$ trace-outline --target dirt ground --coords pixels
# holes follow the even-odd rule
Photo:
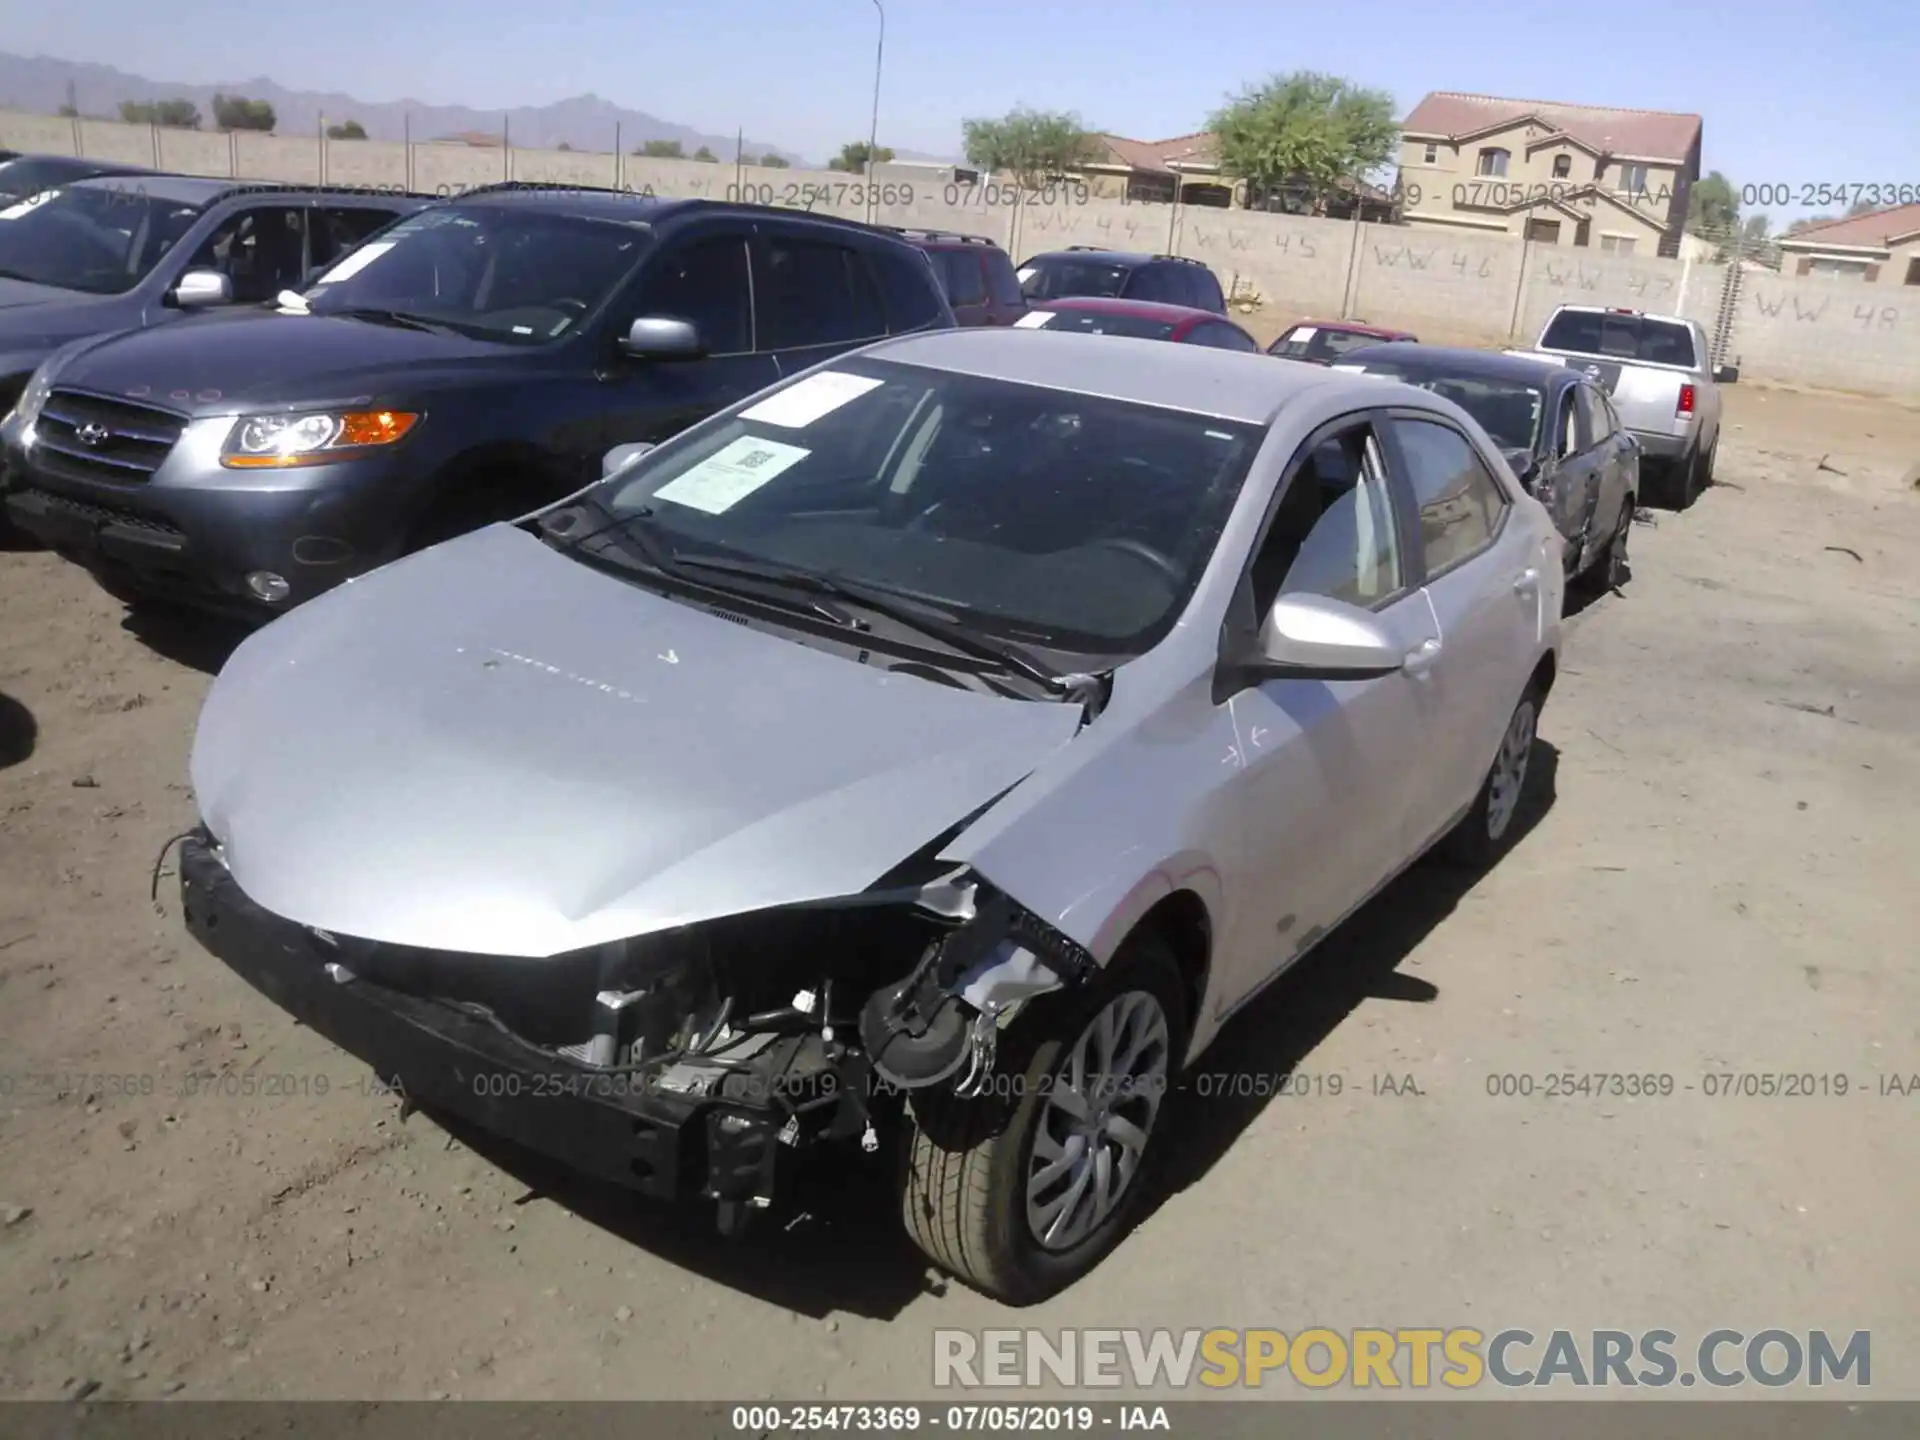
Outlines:
[[[194,631],[135,624],[78,571],[43,553],[0,553],[0,1296],[0,1393],[8,1396],[861,1398],[929,1395],[933,1326],[1437,1326],[1670,1329],[1689,1341],[1716,1327],[1872,1331],[1874,1398],[1920,1397],[1920,1096],[1882,1093],[1890,1078],[1919,1075],[1920,495],[1920,412],[1871,401],[1733,386],[1717,485],[1688,513],[1634,529],[1635,578],[1574,617],[1560,684],[1544,715],[1530,828],[1506,862],[1474,884],[1419,866],[1237,1021],[1200,1068],[1212,1079],[1178,1099],[1165,1190],[1138,1231],[1077,1289],[1020,1315],[931,1277],[864,1191],[838,1197],[784,1235],[732,1247],[455,1138],[368,1089],[360,1067],[281,1014],[182,935],[171,863],[148,899],[156,853],[194,818],[185,765],[197,708],[222,647]],[[1499,1077],[1573,1071],[1673,1075],[1664,1099],[1494,1098]],[[1847,1076],[1848,1096],[1708,1097],[1704,1075],[1751,1072]],[[181,1086],[189,1076],[291,1075],[309,1093],[287,1098]],[[1343,1076],[1265,1100],[1266,1075]],[[133,1076],[133,1095],[67,1075]]]

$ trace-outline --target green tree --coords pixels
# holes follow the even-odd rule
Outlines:
[[[270,132],[275,128],[276,116],[271,103],[239,96],[216,94],[213,98],[212,107],[216,126],[224,131],[242,130]]]
[[[1866,200],[1860,200],[1851,205],[1845,213],[1845,218],[1852,218],[1860,215],[1873,213],[1882,208],[1874,202]]]
[[[774,168],[779,169],[790,168],[790,162],[782,156],[771,152],[764,155],[755,163],[764,168]]]
[[[1686,228],[1690,233],[1710,237],[1724,237],[1740,225],[1740,203],[1738,190],[1722,172],[1715,170],[1696,182],[1691,188]]]
[[[186,100],[165,100],[161,101],[123,101],[119,107],[122,121],[135,124],[150,124],[177,128],[198,129],[203,121],[194,103]]]
[[[571,151],[573,147],[567,142],[563,140],[557,145],[556,150],[564,152]]]
[[[648,140],[632,153],[648,158],[667,158],[680,159],[685,158],[682,143],[676,140]]]
[[[696,161],[707,163],[717,163],[717,157],[708,146],[703,145],[696,150],[691,158]]]
[[[325,131],[329,140],[364,140],[368,137],[365,128],[356,120],[350,119],[343,122],[329,125]]]
[[[852,173],[865,173],[870,152],[867,141],[854,141],[843,145],[838,155],[827,162],[829,170]],[[894,159],[895,153],[890,147],[879,146],[873,149],[871,155],[875,164],[884,164]]]
[[[1217,141],[1221,172],[1245,182],[1250,196],[1270,195],[1283,187],[1303,193],[1318,214],[1348,185],[1390,161],[1399,135],[1392,97],[1384,91],[1361,87],[1344,78],[1313,71],[1295,71],[1247,87],[1210,118],[1209,127]]]
[[[78,114],[77,108],[73,104],[63,103],[58,108],[57,114],[62,118],[77,118]]]
[[[1073,172],[1105,154],[1105,141],[1085,127],[1074,113],[1044,112],[1022,105],[1000,118],[977,118],[962,120],[965,157],[969,164],[984,171],[1011,173],[1025,189],[1039,189],[1049,178]]]

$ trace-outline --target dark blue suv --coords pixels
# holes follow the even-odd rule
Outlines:
[[[1112,251],[1093,246],[1075,245],[1062,250],[1039,254],[1025,261],[1018,272],[1024,298],[1029,302],[1084,296],[1158,302],[1225,315],[1228,307],[1217,279],[1203,262],[1181,256]]]
[[[954,316],[925,257],[907,241],[874,227],[777,208],[510,184],[426,207],[368,237],[303,290],[268,304],[188,317],[144,331],[72,343],[40,366],[0,430],[9,472],[8,514],[22,528],[85,566],[122,599],[154,595],[267,617],[423,545],[543,506],[599,479],[605,454],[621,444],[662,441],[730,404],[833,356],[894,334],[954,326]]]

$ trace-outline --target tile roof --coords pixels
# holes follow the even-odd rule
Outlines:
[[[1401,124],[1406,133],[1460,137],[1531,115],[1595,149],[1614,154],[1683,161],[1702,131],[1700,115],[1565,104],[1561,102],[1516,99],[1436,91],[1423,98]]]
[[[1779,238],[1783,246],[1811,242],[1835,246],[1884,247],[1894,239],[1920,233],[1920,204],[1908,204],[1853,217],[1823,221]]]
[[[1216,157],[1215,138],[1209,131],[1161,140],[1140,140],[1104,133],[1098,136],[1109,152],[1104,163],[1126,166],[1138,170],[1171,173],[1174,164],[1214,164]]]

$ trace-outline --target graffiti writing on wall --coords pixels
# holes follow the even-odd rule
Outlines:
[[[1438,247],[1415,251],[1411,246],[1386,247],[1376,244],[1372,246],[1374,265],[1379,268],[1404,268],[1414,271],[1433,271],[1438,275],[1452,279],[1489,279],[1495,272],[1491,258],[1458,251],[1446,252],[1444,260]]]
[[[1084,218],[1070,218],[1066,213],[1033,210],[1025,212],[1021,222],[1022,233],[1044,234],[1055,231],[1086,230],[1089,222]],[[1112,217],[1102,216],[1092,219],[1091,228],[1109,237],[1117,230],[1128,243],[1142,233],[1164,234],[1164,226],[1142,221],[1129,217],[1116,224]],[[1115,248],[1127,249],[1136,248],[1129,243]]]
[[[1257,232],[1232,228],[1223,230],[1206,228],[1196,223],[1190,229],[1194,249],[1217,250],[1223,246],[1230,251],[1243,252],[1254,248],[1257,241]],[[1311,236],[1282,231],[1271,234],[1269,238],[1272,247],[1284,254],[1310,259],[1317,256],[1318,250]]]
[[[1577,262],[1571,266],[1547,260],[1543,272],[1547,286],[1554,288],[1574,288],[1590,291],[1598,289],[1608,277],[1604,269],[1590,268]],[[1626,290],[1641,300],[1656,299],[1672,294],[1676,286],[1672,276],[1630,270],[1623,283]]]
[[[1823,296],[1817,301],[1804,300],[1798,295],[1772,294],[1756,289],[1749,292],[1756,310],[1765,318],[1789,320],[1816,326],[1830,319],[1834,323],[1871,331],[1893,332],[1899,328],[1899,311],[1897,307],[1858,303],[1841,299],[1837,305],[1833,296]]]

